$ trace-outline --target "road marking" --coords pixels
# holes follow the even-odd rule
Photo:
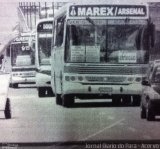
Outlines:
[[[109,129],[117,125],[118,124],[122,124],[120,123],[126,119],[122,119],[118,121],[109,126],[108,126],[93,134],[88,136],[85,138],[81,140],[78,141],[84,141],[99,134],[104,131],[104,130]],[[77,148],[77,145],[75,145],[70,148],[71,149]]]
[[[93,134],[90,135],[83,139],[81,140],[84,141],[95,136],[99,134],[105,130],[109,129],[115,126],[125,120],[126,119],[122,119],[118,121],[109,126],[106,127]]]

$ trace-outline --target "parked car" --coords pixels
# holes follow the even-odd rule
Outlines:
[[[141,105],[141,118],[145,118],[149,121],[154,120],[156,115],[160,115],[160,61],[156,60],[158,61],[155,61],[151,64],[146,77],[142,80],[143,90],[142,88]]]

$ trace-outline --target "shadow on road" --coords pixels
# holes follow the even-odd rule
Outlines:
[[[6,120],[6,118],[0,118],[0,120]]]
[[[10,87],[12,89],[17,89],[15,90],[20,89],[32,88],[36,88],[36,86],[21,86],[16,88]]]
[[[24,87],[24,89],[27,88],[36,88],[36,86],[25,86],[21,87],[18,87],[23,89]],[[18,89],[18,88],[17,87],[17,89]]]
[[[157,115],[153,121],[158,122],[160,122],[160,117],[157,117]]]

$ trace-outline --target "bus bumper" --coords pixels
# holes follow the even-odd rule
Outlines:
[[[91,97],[93,94],[93,97],[97,98],[99,96],[103,96],[103,95],[107,96],[118,95],[141,95],[142,89],[142,87],[140,83],[131,84],[127,85],[113,85],[99,84],[95,85],[89,84],[88,86],[88,84],[68,82],[66,81],[63,85],[63,94],[71,94],[77,96],[82,96],[88,98],[88,94]]]
[[[17,83],[18,84],[35,84],[35,77],[17,77],[19,76],[13,77],[12,75],[11,82],[9,83],[13,84]]]
[[[36,78],[36,86],[39,87],[50,87],[51,89],[51,76],[46,74],[38,73],[37,71]]]

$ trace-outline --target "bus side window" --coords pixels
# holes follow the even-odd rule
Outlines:
[[[64,22],[60,19],[57,20],[56,33],[56,41],[55,45],[58,47],[60,47],[61,46],[63,42],[63,38],[64,26]]]
[[[155,37],[155,25],[153,23],[149,23],[147,27],[145,28],[144,29],[143,33],[142,42],[143,46],[142,44],[144,50],[147,51],[148,51],[152,48],[154,47]]]
[[[66,55],[70,55],[70,43],[71,45],[70,40],[70,36],[71,32],[70,31],[70,27],[67,26],[67,33],[69,33],[64,36],[66,36],[65,41],[65,60],[68,61],[70,60],[66,58],[70,58],[71,57]]]

